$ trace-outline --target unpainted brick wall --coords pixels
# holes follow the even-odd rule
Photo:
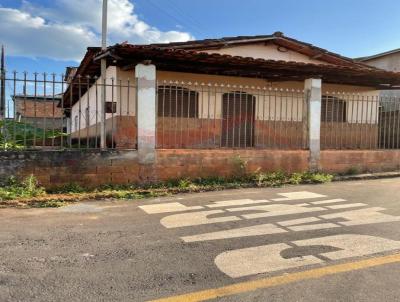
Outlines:
[[[309,152],[305,150],[258,150],[254,149],[244,150],[215,150],[166,149],[157,151],[156,163],[149,165],[142,165],[138,163],[137,151],[100,151],[84,150],[80,151],[12,152],[0,152],[0,178],[6,178],[12,176],[24,177],[32,174],[36,176],[42,185],[49,187],[56,187],[71,183],[75,183],[91,187],[107,184],[118,184],[141,183],[188,177],[191,178],[217,176],[231,176],[238,173],[243,163],[247,172],[264,171],[284,171],[291,172],[308,170],[308,160]],[[356,151],[330,150],[321,152],[321,169],[326,172],[345,172],[352,168],[356,168],[360,171],[386,171],[400,169],[400,151]]]
[[[58,100],[53,101],[50,97],[48,101],[41,101],[26,99],[27,100],[21,99],[16,100],[16,112],[20,114],[24,117],[29,117],[44,118],[42,117],[50,118],[54,117],[59,118],[63,117],[63,113],[62,108],[57,106]]]
[[[366,172],[377,172],[394,171],[400,169],[400,150],[326,150],[321,152],[320,166],[323,171],[331,173],[347,173],[350,169],[359,173]]]

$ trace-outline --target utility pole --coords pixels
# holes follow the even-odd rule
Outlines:
[[[107,69],[106,62],[106,58],[101,58],[101,78],[102,82],[101,97],[101,126],[100,145],[101,149],[106,149],[106,125],[105,127],[106,114],[105,109],[106,111],[106,67]],[[103,0],[102,15],[102,42],[101,46],[103,52],[107,49],[107,0]]]
[[[6,110],[5,106],[6,102],[5,91],[5,59],[4,46],[2,46],[1,50],[0,77],[0,119],[4,119],[5,117],[5,110]]]

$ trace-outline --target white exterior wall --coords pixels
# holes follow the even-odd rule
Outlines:
[[[303,112],[303,91],[304,83],[291,81],[283,82],[270,82],[263,79],[182,73],[177,72],[157,71],[157,79],[158,85],[174,85],[186,87],[199,93],[199,118],[210,119],[222,117],[222,95],[227,92],[240,91],[254,95],[256,99],[256,120],[285,121],[301,121]],[[342,96],[346,100],[347,122],[352,123],[377,123],[378,117],[378,106],[377,97],[380,92],[367,87],[329,84],[322,83],[322,95]],[[136,116],[136,82],[133,70],[123,71],[115,66],[107,67],[107,79],[106,100],[111,101],[112,93],[114,93],[114,100],[117,104],[117,111],[114,115]],[[94,85],[81,97],[82,102],[77,102],[72,108],[72,132],[77,131],[75,124],[75,117],[79,115],[79,105],[81,114],[80,129],[86,128],[86,120],[85,111],[89,103],[90,113],[90,125],[96,125],[96,86]],[[99,124],[101,115],[100,96],[101,85],[97,85],[97,108],[97,121]],[[112,79],[114,79],[114,92],[111,87]],[[113,114],[106,114],[106,119],[111,118]]]
[[[363,63],[379,68],[390,71],[399,72],[400,72],[400,51],[396,52],[382,56],[363,61]]]
[[[118,114],[122,111],[122,115],[129,116],[135,116],[137,108],[136,107],[137,102],[136,100],[137,96],[136,85],[136,81],[135,77],[134,70],[124,71],[117,67],[117,74],[116,79],[117,79],[116,83],[120,86],[117,93],[119,102],[117,110]]]
[[[128,72],[132,75],[130,80],[126,72],[123,72],[118,68],[114,66],[109,66],[106,71],[106,94],[105,96],[107,103],[112,101],[116,103],[116,113],[113,114],[109,113],[106,114],[106,119],[119,115],[128,116],[135,116],[136,112],[136,96],[135,81],[133,72]],[[80,129],[86,129],[86,108],[89,108],[89,126],[96,125],[96,123],[100,123],[102,111],[101,104],[101,91],[103,83],[103,79],[99,77],[95,84],[90,87],[89,90],[82,95],[81,100],[74,104],[71,111],[72,127],[72,132],[75,132],[79,130],[79,114],[80,116]],[[78,128],[75,122],[78,116]]]
[[[201,118],[216,118],[218,119],[222,117],[222,95],[227,92],[240,91],[253,95],[256,99],[256,120],[285,121],[301,121],[303,110],[303,82],[272,82],[262,79],[221,76],[206,75],[186,73],[157,71],[157,75],[158,85],[173,85],[182,86],[195,91],[199,92],[199,99],[198,116]],[[367,87],[330,84],[322,83],[322,95],[341,96],[346,100],[346,110],[347,122],[352,123],[377,123],[378,116],[378,103],[377,98],[380,92]]]

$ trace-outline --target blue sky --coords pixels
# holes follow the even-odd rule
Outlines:
[[[268,34],[279,30],[292,37],[350,57],[364,56],[400,47],[400,1],[396,0],[278,0],[109,0],[110,15],[109,22],[109,44],[126,41],[136,43],[179,41],[190,39],[216,38],[226,36]],[[77,65],[87,46],[98,46],[101,9],[101,0],[0,0],[0,43],[4,43],[7,51],[7,70],[49,72],[62,73],[65,67]]]

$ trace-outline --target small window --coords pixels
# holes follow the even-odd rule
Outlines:
[[[106,102],[106,113],[116,113],[116,110],[117,106],[116,102]]]
[[[330,96],[322,96],[321,111],[321,121],[324,122],[346,122],[346,101],[340,99],[336,97]]]
[[[198,92],[190,90],[189,89],[177,86],[158,86],[158,117],[175,117],[194,118],[198,117],[198,99],[199,97]]]
[[[78,121],[78,116],[76,115],[74,119],[75,129],[76,130],[80,129],[79,128]]]

